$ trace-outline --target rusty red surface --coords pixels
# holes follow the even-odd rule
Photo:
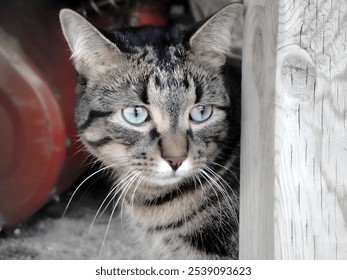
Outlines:
[[[0,165],[0,212],[4,223],[9,226],[18,222],[32,213],[47,200],[58,177],[65,158],[65,129],[62,114],[51,90],[34,66],[21,54],[11,47],[6,40],[5,34],[0,34],[0,43],[1,47],[0,56],[0,130],[3,134],[0,138],[0,152],[2,159]]]
[[[61,32],[58,16],[62,3],[58,1],[36,0],[6,0],[0,2],[0,155],[0,229],[14,226],[29,217],[55,196],[70,187],[83,171],[86,157],[78,141],[73,119],[73,109],[75,102],[75,84],[76,74],[69,60],[70,52]],[[152,6],[146,5],[134,7],[131,12],[137,19],[136,25],[144,25],[148,24],[167,25],[167,9],[161,4]]]
[[[77,138],[73,120],[73,109],[75,101],[75,72],[69,60],[70,53],[61,32],[58,17],[59,8],[43,6],[43,0],[27,1],[14,0],[1,4],[0,13],[0,127],[1,134],[0,139],[0,229],[13,226],[29,217],[57,194],[70,187],[82,172],[85,155],[79,152],[81,148]]]
[[[155,3],[138,5],[132,8],[130,12],[131,15],[132,25],[140,26],[147,25],[166,26],[168,23],[168,18],[167,14],[168,10],[168,7],[166,7],[161,3],[159,2],[157,3],[153,2]]]

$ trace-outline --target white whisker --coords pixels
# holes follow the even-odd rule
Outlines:
[[[104,199],[98,209],[94,217],[88,232],[88,235],[90,235],[92,228],[97,218],[101,217],[104,213],[110,204],[112,200],[111,198],[108,203],[105,206],[101,213],[100,212],[103,206],[106,202],[109,197],[111,196],[115,197],[120,190],[121,189],[116,190],[116,191],[114,194],[113,192],[122,182],[122,181],[127,179],[128,177],[132,176],[132,174],[128,175],[129,171],[123,175],[124,178],[114,186],[113,186],[111,190]]]
[[[211,184],[210,180],[212,180],[208,174],[209,173],[207,173],[202,169],[200,169],[200,174],[204,177],[211,187],[211,188],[214,192],[216,196],[218,201],[219,213],[220,220],[220,224],[221,226],[223,222],[222,215],[222,209],[221,204],[218,193],[215,189],[213,184]]]
[[[98,170],[90,175],[79,184],[77,188],[76,188],[71,196],[63,213],[62,217],[65,217],[67,211],[70,205],[73,198],[82,185],[90,178],[99,173],[116,165],[118,164],[111,164],[113,165],[109,165]]]
[[[123,193],[123,200],[121,206],[121,213],[120,211],[121,222],[122,228],[123,226],[123,208],[124,202],[126,195],[130,189],[133,185],[133,184],[141,173],[139,170],[129,181],[124,188],[126,190]]]
[[[134,200],[135,194],[138,188],[141,184],[145,178],[145,176],[141,176],[138,182],[135,187],[131,197],[131,201],[130,199],[131,203],[132,210],[131,212],[133,217],[134,215]]]
[[[217,173],[212,169],[207,166],[206,169],[208,171],[214,176],[216,177],[224,183],[236,198],[238,196],[236,195],[234,190],[233,189],[229,184],[229,183],[226,182],[222,176]]]
[[[215,162],[212,162],[212,164],[220,167],[224,169],[225,171],[230,173],[234,176],[238,183],[240,183],[239,178],[240,177],[238,177],[236,172],[234,172],[228,168],[222,165]]]
[[[105,234],[104,235],[104,236],[101,247],[99,253],[99,258],[100,260],[101,256],[106,240],[108,232],[110,227],[111,221],[113,217],[114,213],[116,209],[116,208],[115,206],[112,210],[111,215],[110,213],[110,218],[109,218]]]
[[[234,222],[238,222],[237,211],[234,209],[236,209],[238,204],[238,200],[236,195],[234,191],[226,181],[218,174],[214,171],[208,167],[206,167],[206,172],[208,172],[212,175],[211,179],[214,184],[224,199],[224,201],[228,207],[229,211],[230,209],[231,217]],[[218,177],[214,180],[213,177]],[[227,191],[231,191],[231,194]]]
[[[121,199],[128,191],[131,187],[131,185],[134,179],[139,173],[139,171],[133,171],[130,175],[129,177],[131,177],[129,181],[127,182],[125,186],[123,186],[120,188],[122,191],[119,197],[114,205],[108,221],[107,227],[104,236],[101,248],[99,254],[99,258],[101,257],[102,251],[105,244],[106,240],[109,230],[110,226],[114,213],[117,208],[117,206]],[[115,198],[116,194],[112,197]],[[122,216],[121,214],[121,218],[122,220]]]

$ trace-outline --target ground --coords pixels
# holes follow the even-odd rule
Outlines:
[[[78,196],[74,197],[73,202],[67,214],[62,218],[63,213],[68,201],[73,191],[71,190],[61,195],[59,201],[53,201],[28,220],[14,228],[0,232],[0,259],[52,259],[56,260],[67,259],[146,259],[145,253],[138,250],[135,245],[130,232],[122,226],[122,222],[119,216],[113,218],[111,222],[104,246],[102,245],[107,226],[111,210],[106,211],[102,217],[96,221],[92,229],[89,234],[89,229],[97,210],[106,194],[104,190],[99,192],[94,187],[92,191],[84,189],[80,191]]]

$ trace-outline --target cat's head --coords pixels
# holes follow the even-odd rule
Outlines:
[[[238,144],[240,115],[239,108],[240,74],[229,65],[234,34],[239,30],[242,23],[242,5],[234,4],[226,7],[203,23],[195,27],[176,26],[168,29],[155,27],[130,28],[113,31],[99,31],[81,16],[70,10],[62,10],[60,15],[63,31],[72,52],[72,58],[79,77],[77,89],[78,99],[75,111],[75,121],[81,139],[90,152],[106,165],[113,165],[115,170],[124,174],[138,174],[145,182],[156,186],[171,185],[192,178],[206,168],[215,169],[222,165]]]

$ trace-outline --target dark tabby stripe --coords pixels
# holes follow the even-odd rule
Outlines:
[[[148,230],[149,232],[158,231],[164,231],[170,229],[174,229],[182,226],[186,223],[192,220],[199,214],[209,207],[211,206],[211,205],[210,201],[207,201],[201,205],[200,206],[197,210],[194,210],[191,214],[187,215],[184,215],[180,220],[164,225],[160,225],[153,228],[149,228]]]
[[[143,82],[142,87],[140,91],[139,96],[141,100],[144,104],[149,104],[148,95],[148,79]]]
[[[190,192],[192,192],[198,189],[200,185],[200,182],[195,182],[195,184],[193,180],[188,181],[190,182],[186,182],[176,189],[172,190],[157,197],[149,199],[144,199],[142,200],[140,199],[132,201],[131,203],[134,203],[139,206],[145,206],[150,207],[155,206],[159,206],[169,202]],[[202,183],[206,180],[202,177],[200,180]]]
[[[160,136],[160,135],[157,130],[158,129],[154,128],[150,130],[149,134],[150,140],[151,142],[159,138]]]
[[[202,87],[198,82],[196,85],[196,93],[195,91],[196,97],[195,104],[199,103],[200,102],[203,95],[203,92]]]
[[[107,137],[103,138],[99,140],[95,141],[91,141],[87,140],[86,141],[89,145],[95,147],[95,148],[100,147],[109,143],[113,140],[111,137]]]
[[[106,117],[112,114],[113,113],[112,111],[104,112],[99,111],[91,110],[88,115],[88,117],[84,124],[79,127],[79,131],[84,130],[87,128],[92,124],[95,119],[102,118]]]
[[[238,148],[234,148],[224,147],[217,156],[215,160],[216,165],[210,164],[209,166],[211,169],[217,173],[218,173],[225,168],[222,167],[228,166],[230,165],[232,159],[232,163],[230,169],[236,173],[234,174],[239,174],[239,158],[237,157],[239,150]],[[236,155],[235,156],[234,160],[230,157],[234,155]]]
[[[198,249],[196,250],[202,251],[208,254],[216,254],[223,257],[230,257],[230,247],[234,247],[236,244],[228,244],[229,246],[226,246],[226,240],[219,238],[225,236],[232,236],[232,234],[238,230],[232,223],[225,223],[221,224],[217,223],[210,223],[204,225],[204,226],[193,233],[193,234],[185,236],[181,235],[180,236],[185,242],[189,243],[192,247]],[[227,216],[223,218],[228,219]]]

